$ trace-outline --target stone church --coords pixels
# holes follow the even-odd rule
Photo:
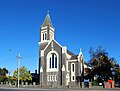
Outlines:
[[[66,46],[63,46],[56,41],[55,38],[55,31],[56,31],[52,24],[49,13],[46,16],[44,21],[40,28],[40,40],[38,44],[39,44],[39,81],[41,86],[68,86],[73,85],[71,86],[79,85],[81,85],[77,83],[84,81],[84,77],[85,71],[83,70],[89,66],[84,62],[84,59],[81,48],[80,51],[81,52],[77,55],[76,55],[69,50],[68,50]]]

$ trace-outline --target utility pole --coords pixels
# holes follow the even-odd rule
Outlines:
[[[20,69],[19,71],[20,67],[20,61],[21,57],[20,56],[20,52],[18,56],[17,55],[18,61],[18,89],[19,87],[19,77],[20,71],[19,73]]]

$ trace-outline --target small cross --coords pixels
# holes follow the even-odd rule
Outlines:
[[[49,10],[47,10],[47,14],[49,14]]]
[[[80,52],[82,52],[82,49],[80,47]]]

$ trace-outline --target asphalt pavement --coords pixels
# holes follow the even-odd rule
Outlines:
[[[61,89],[56,88],[52,88],[48,89],[44,88],[14,88],[4,87],[0,87],[0,91],[120,91],[120,88],[109,89],[103,88],[97,89],[99,88],[73,88],[75,89],[71,88],[72,89],[68,88],[64,88],[66,89],[60,88]]]

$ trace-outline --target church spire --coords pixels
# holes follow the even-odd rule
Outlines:
[[[47,11],[47,14],[45,18],[43,23],[40,28],[40,42],[47,42],[53,39],[54,39],[54,31],[55,31],[50,18],[49,11]]]
[[[49,26],[53,27],[50,17],[49,12],[49,11],[48,9],[46,17],[42,25],[42,27]]]

